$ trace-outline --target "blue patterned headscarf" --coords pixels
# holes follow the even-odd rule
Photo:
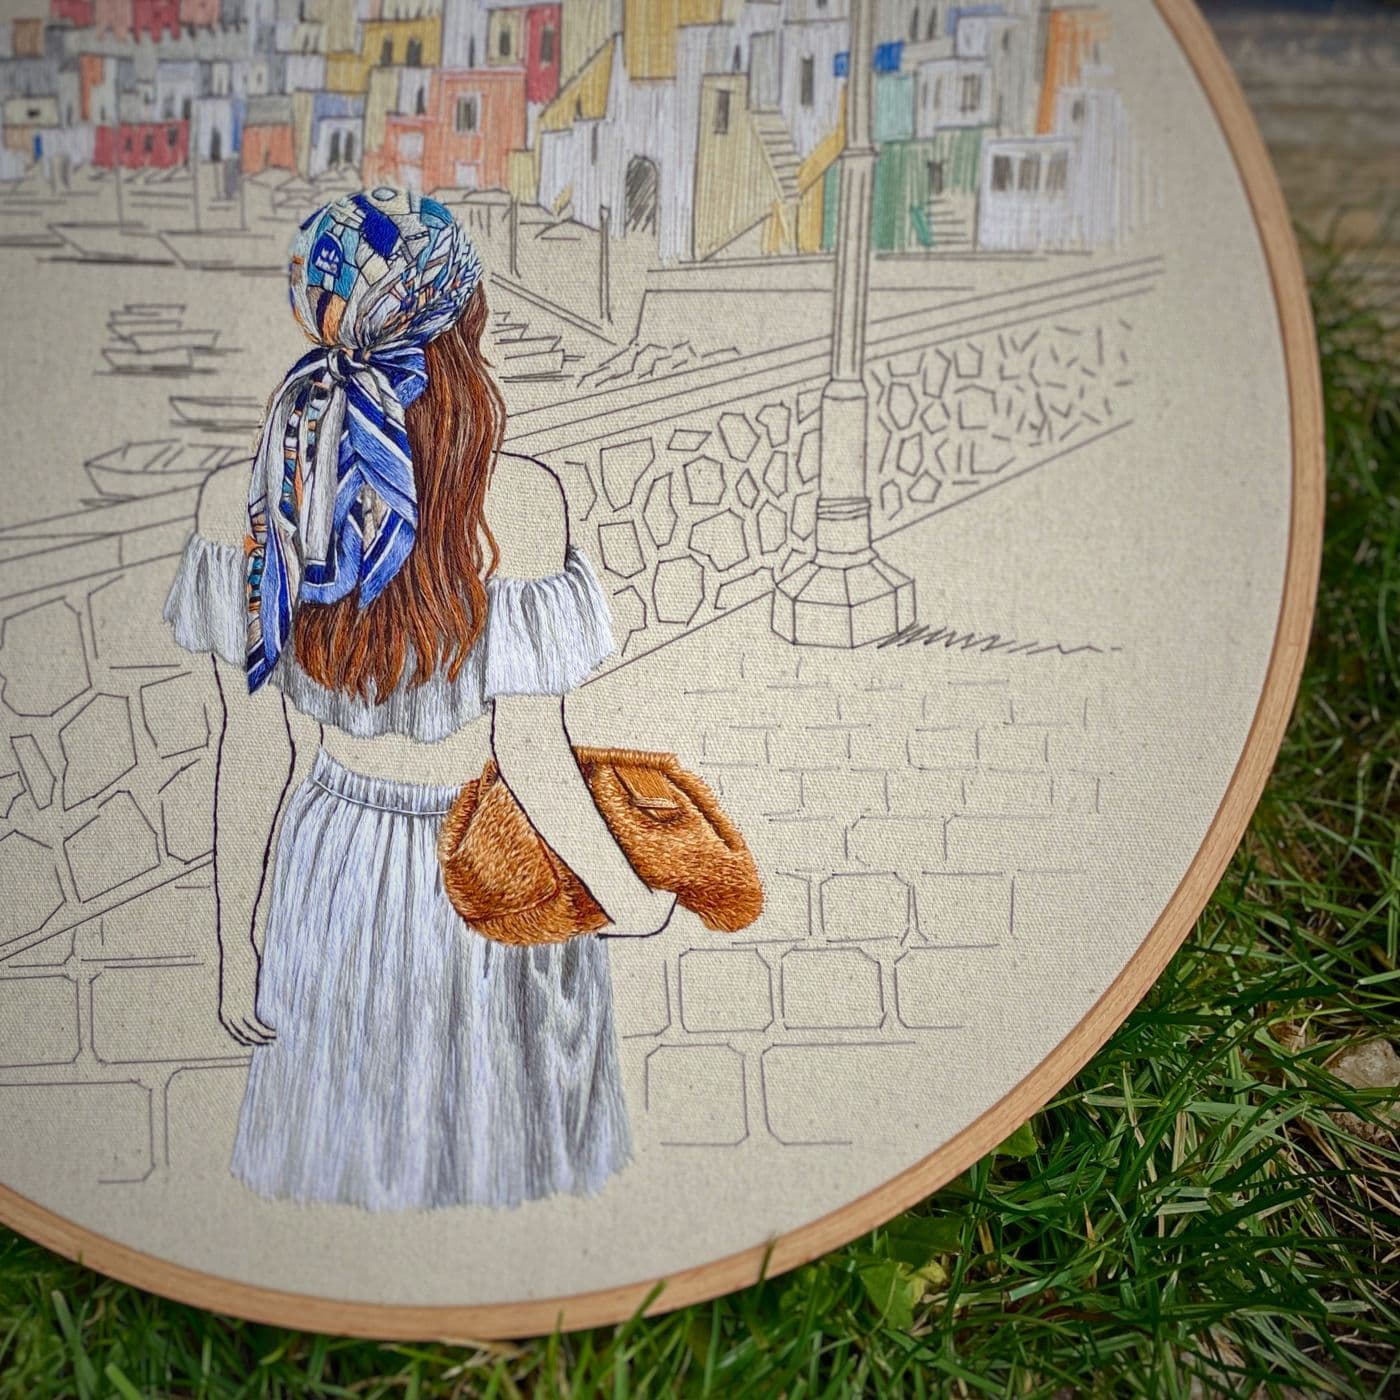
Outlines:
[[[285,646],[298,601],[335,602],[357,589],[361,608],[372,602],[401,568],[415,541],[417,522],[415,483],[404,413],[427,385],[424,345],[457,321],[481,276],[479,259],[468,237],[441,203],[385,185],[334,200],[305,220],[294,242],[289,269],[291,306],[299,323],[317,346],[292,367],[274,396],[254,462],[249,496],[247,557],[248,687],[254,691],[268,678]]]

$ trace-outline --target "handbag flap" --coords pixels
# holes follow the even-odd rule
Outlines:
[[[630,801],[639,808],[655,816],[662,817],[679,814],[681,810],[674,784],[665,771],[656,767],[618,762],[613,768]]]

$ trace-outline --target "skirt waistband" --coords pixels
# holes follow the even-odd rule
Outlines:
[[[361,806],[384,811],[426,816],[441,816],[446,814],[460,789],[459,785],[416,784],[359,773],[346,768],[323,750],[318,750],[308,781],[325,792]]]

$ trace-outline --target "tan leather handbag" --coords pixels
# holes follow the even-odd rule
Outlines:
[[[674,754],[580,746],[573,751],[599,811],[638,876],[652,888],[671,891],[710,928],[734,933],[752,923],[762,910],[763,892],[756,866],[744,840],[703,780],[683,768]],[[455,909],[474,930],[500,942],[525,945],[558,942],[603,927],[609,919],[578,878],[541,838],[490,760],[479,778],[464,785],[443,821],[437,846],[446,892]]]

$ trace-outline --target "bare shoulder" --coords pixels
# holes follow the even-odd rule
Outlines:
[[[195,527],[199,534],[216,543],[241,545],[246,535],[249,470],[247,463],[234,463],[219,468],[207,477],[200,491],[196,512]]]
[[[542,577],[562,570],[569,541],[569,524],[565,494],[559,477],[543,462],[519,453],[500,452],[485,497],[485,515],[500,552],[499,574],[510,577]]]

